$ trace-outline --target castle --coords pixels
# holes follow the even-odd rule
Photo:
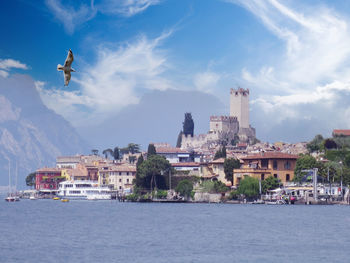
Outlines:
[[[255,129],[249,125],[249,89],[238,88],[238,89],[230,89],[230,116],[210,116],[210,128],[208,134],[201,134],[192,136],[188,135],[182,135],[181,148],[186,149],[211,148],[224,144],[231,145],[238,142],[244,142],[251,143],[255,138]]]

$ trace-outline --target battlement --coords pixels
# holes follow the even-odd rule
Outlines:
[[[245,89],[238,87],[237,89],[231,88],[230,90],[230,94],[235,94],[233,95],[238,96],[240,94],[244,96],[248,96],[249,94],[249,89]]]
[[[210,121],[215,122],[235,122],[237,121],[237,117],[235,116],[210,116]]]

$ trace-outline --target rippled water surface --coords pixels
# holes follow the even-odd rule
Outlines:
[[[3,199],[0,203],[0,262],[164,262],[350,262],[350,206],[280,206],[258,205],[188,204],[120,203],[113,201],[72,201],[67,203],[51,200],[25,200],[15,203],[6,203]]]

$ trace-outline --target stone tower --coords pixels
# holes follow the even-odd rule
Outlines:
[[[237,89],[231,89],[230,92],[230,116],[234,117],[235,115],[239,121],[239,125],[240,129],[249,128],[250,128],[249,119],[249,89],[245,89],[239,88]]]

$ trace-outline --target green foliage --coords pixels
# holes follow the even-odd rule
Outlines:
[[[93,149],[90,151],[94,154],[92,155],[98,155],[98,151],[99,152],[97,149]]]
[[[136,165],[136,167],[138,167],[143,163],[144,159],[142,153],[138,158]]]
[[[297,182],[301,182],[301,181],[305,174],[302,170],[316,168],[317,164],[317,162],[315,158],[309,155],[303,155],[297,159],[295,168],[294,173],[294,177],[293,181]]]
[[[156,198],[159,199],[166,199],[167,197],[167,190],[158,190],[156,193]]]
[[[127,148],[129,153],[133,154],[141,152],[140,151],[140,145],[138,144],[133,143],[129,143],[127,147],[125,148]]]
[[[200,186],[201,188],[201,192],[216,193],[221,193],[226,192],[230,189],[225,184],[220,181],[203,181]]]
[[[234,136],[234,139],[231,140],[231,144],[232,146],[236,146],[239,142],[239,137],[236,133]]]
[[[314,139],[310,142],[307,144],[307,148],[309,152],[310,153],[320,151],[323,149],[323,140],[324,140],[322,135],[318,134],[320,135],[316,135]]]
[[[108,155],[113,156],[113,150],[109,148],[102,151],[104,152],[102,152],[104,155],[107,160],[108,156]]]
[[[181,147],[182,139],[183,132],[181,131],[180,130],[177,140],[176,147],[179,148]]]
[[[193,137],[194,131],[194,121],[193,121],[191,113],[185,113],[185,119],[183,123],[183,132],[187,137],[187,135],[191,135],[191,137]]]
[[[344,149],[334,150],[335,149],[330,150],[327,150],[325,154],[326,159],[333,161],[338,162],[340,161],[345,162],[345,160],[346,156],[350,154],[350,151],[346,149],[342,148]]]
[[[154,145],[155,144],[149,144],[147,154],[147,158],[148,158],[153,155],[156,155],[156,149]]]
[[[324,143],[324,148],[327,149],[336,149],[337,147],[337,145],[335,141],[331,139],[327,138],[329,139],[324,140],[323,145]]]
[[[36,174],[37,173],[33,172],[31,173],[26,177],[25,182],[26,180],[26,185],[31,187],[35,185],[36,175]]]
[[[224,146],[222,147],[215,153],[214,160],[221,158],[226,158],[226,147]]]
[[[231,191],[229,194],[228,200],[237,200],[239,196],[239,194],[237,190],[233,190],[235,191]]]
[[[350,137],[341,135],[339,136],[337,136],[333,137],[334,142],[336,143],[338,148],[341,149],[349,149],[350,147]]]
[[[239,169],[240,167],[240,161],[237,159],[231,158],[227,158],[229,159],[225,159],[224,164],[225,179],[231,182],[231,185],[233,185],[233,169]]]
[[[193,183],[189,180],[185,179],[185,180],[180,181],[176,188],[175,187],[175,191],[179,193],[179,194],[187,199],[190,197],[193,189]]]
[[[280,181],[276,178],[272,176],[270,176],[261,182],[262,189],[262,193],[266,193],[268,190],[272,190],[277,188],[281,186],[281,185]]]
[[[196,192],[193,190],[191,192],[191,199],[194,200],[194,197]]]
[[[240,183],[240,184],[237,190],[237,193],[242,194],[248,199],[254,199],[258,198],[259,194],[259,180],[255,178],[247,176],[245,176]]]
[[[129,162],[130,164],[134,164],[134,163],[136,160],[136,156],[129,156]]]
[[[134,202],[138,201],[140,196],[138,194],[134,193],[131,194],[126,196],[126,200],[129,201]]]
[[[156,155],[152,155],[145,161],[144,161],[138,166],[136,176],[136,186],[144,189],[148,188],[149,189],[155,189],[153,188],[162,189],[167,189],[168,187],[166,183],[169,171],[171,170],[171,166],[169,162],[162,156]]]
[[[114,160],[119,160],[120,158],[120,152],[118,147],[115,147],[113,151],[113,154]]]

